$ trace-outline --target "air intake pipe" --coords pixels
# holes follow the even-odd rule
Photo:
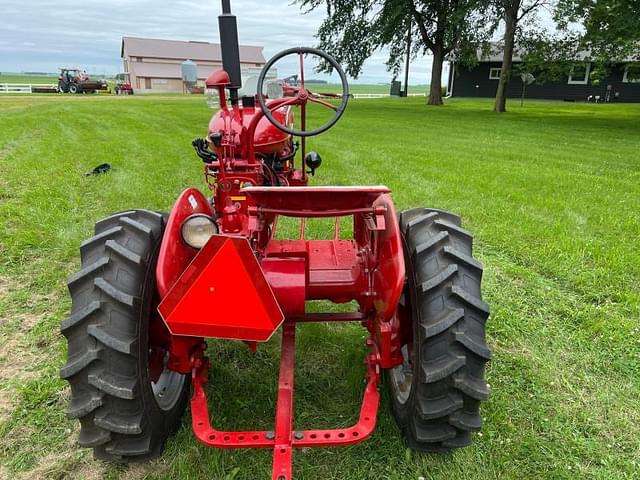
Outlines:
[[[230,100],[233,105],[238,104],[238,89],[242,88],[240,57],[236,17],[231,14],[230,0],[222,0],[222,14],[218,16],[223,68],[228,74],[231,81],[230,92]]]

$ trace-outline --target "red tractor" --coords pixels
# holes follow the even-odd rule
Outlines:
[[[131,83],[124,81],[118,81],[115,86],[113,91],[115,95],[133,95],[134,93]]]
[[[220,448],[268,448],[273,450],[273,480],[291,480],[293,449],[347,445],[363,441],[373,433],[379,408],[381,371],[386,369],[393,413],[411,449],[441,452],[471,444],[471,433],[481,428],[480,404],[489,394],[483,371],[491,355],[485,341],[485,325],[490,309],[481,297],[482,265],[472,257],[472,237],[456,215],[438,209],[416,208],[396,214],[389,189],[383,186],[308,187],[309,175],[321,165],[319,154],[305,151],[305,138],[328,130],[343,115],[349,99],[347,79],[339,64],[327,54],[311,48],[295,48],[279,53],[267,63],[259,77],[256,96],[238,98],[241,79],[236,22],[228,0],[223,0],[219,19],[224,69],[211,74],[206,87],[218,90],[222,109],[211,118],[207,137],[193,142],[202,161],[211,196],[191,187],[183,191],[169,215],[148,210],[127,210],[97,222],[94,236],[81,244],[82,269],[68,280],[72,301],[71,315],[62,323],[62,332],[68,340],[68,360],[60,373],[71,385],[70,417],[80,420],[79,445],[93,449],[96,458],[116,462],[138,461],[159,455],[169,435],[178,428],[190,396],[192,430],[203,445]],[[296,324],[307,322],[358,322],[367,333],[366,380],[359,420],[348,428],[295,430],[293,414]],[[281,355],[274,428],[267,431],[220,431],[213,426],[205,389],[208,367],[218,359],[206,357],[207,338],[239,340],[254,350],[277,331],[281,330]],[[329,62],[340,76],[343,92],[338,103],[309,96],[304,83],[304,64],[306,55],[316,55]],[[291,54],[300,60],[300,88],[294,97],[264,98],[266,74],[276,62]],[[329,240],[306,239],[305,220],[335,217],[335,229]],[[307,313],[305,304],[313,299],[358,305],[349,313]],[[312,102],[330,109],[333,117],[319,128],[307,129],[307,108]],[[278,221],[286,216],[299,221],[299,234],[280,240]],[[346,220],[351,221],[349,239],[340,227]],[[292,138],[301,136],[299,156]],[[294,107],[300,112],[294,123]]]
[[[88,93],[96,93],[99,91],[107,91],[110,89],[107,81],[103,79],[99,80],[91,80],[84,70],[83,71],[78,68],[74,68],[60,67],[60,74],[59,74],[57,91],[60,93],[69,93],[73,94]]]

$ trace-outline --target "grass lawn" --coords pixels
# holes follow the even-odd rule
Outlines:
[[[487,332],[494,356],[487,373],[493,394],[482,410],[485,426],[471,447],[446,456],[413,454],[404,447],[384,393],[378,428],[370,440],[354,447],[296,451],[294,465],[297,479],[495,479],[552,478],[633,479],[640,474],[640,105],[594,105],[528,101],[523,109],[513,102],[507,115],[492,114],[490,100],[451,100],[443,109],[423,106],[424,98],[353,101],[341,122],[328,133],[308,142],[323,155],[323,165],[313,181],[323,184],[385,184],[392,188],[398,209],[427,205],[456,211],[476,237],[476,254],[485,265],[485,300],[493,306]],[[70,390],[57,374],[66,357],[66,345],[58,330],[70,306],[64,279],[79,267],[79,242],[91,235],[94,222],[112,212],[136,207],[167,210],[184,186],[204,186],[201,163],[192,150],[190,140],[204,133],[211,113],[202,98],[186,97],[0,97],[0,478],[221,479],[269,478],[272,452],[252,450],[224,451],[202,448],[192,436],[189,414],[160,461],[123,468],[94,462],[89,452],[75,448],[78,426],[64,417]],[[346,425],[355,420],[363,386],[363,329],[354,325],[305,325],[299,329],[296,410],[300,428]],[[216,424],[222,428],[271,428],[277,372],[277,338],[253,356],[244,345],[212,341],[210,401]],[[84,173],[104,161],[115,167],[109,175],[85,178]]]

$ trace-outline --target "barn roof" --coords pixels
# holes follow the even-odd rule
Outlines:
[[[125,57],[125,52],[129,56],[152,58],[181,59],[190,59],[194,61],[204,61],[221,62],[222,60],[220,44],[207,42],[185,41],[154,39],[133,37],[122,37],[121,57]],[[263,53],[263,47],[240,45],[240,54],[241,62],[246,63],[250,63],[265,64],[265,59]]]

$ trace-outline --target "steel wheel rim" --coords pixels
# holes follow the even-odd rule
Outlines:
[[[185,380],[185,375],[179,373],[168,369],[166,365],[169,355],[167,351],[164,360],[164,367],[156,383],[151,380],[151,386],[156,402],[161,410],[167,411],[172,409],[180,399]]]
[[[408,400],[411,394],[413,379],[413,372],[411,364],[409,360],[409,353],[407,345],[402,346],[403,363],[402,364],[390,370],[390,375],[391,385],[395,394],[396,399],[400,405],[404,405]]]

